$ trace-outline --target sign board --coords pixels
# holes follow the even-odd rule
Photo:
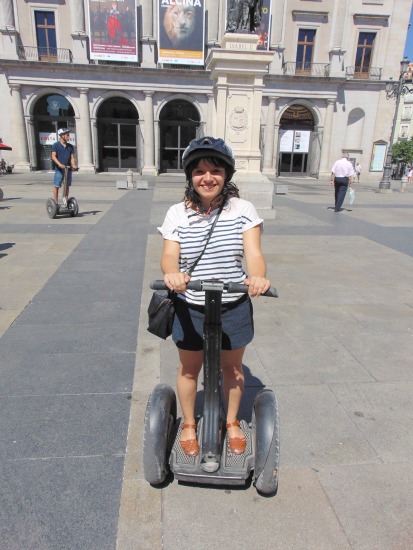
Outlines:
[[[56,132],[39,132],[39,143],[42,145],[54,145],[52,144],[59,140],[58,139]],[[69,141],[72,145],[76,145],[75,133],[70,133],[70,137]]]
[[[137,17],[136,0],[119,0],[115,1],[97,0],[88,0],[89,25],[90,47],[90,58],[97,60],[104,60],[137,62]]]
[[[205,18],[205,0],[158,0],[158,9],[159,19],[158,23],[159,35],[158,39],[159,63],[169,64],[200,65],[204,65],[204,40]]]
[[[373,146],[371,161],[370,166],[370,171],[382,172],[384,167],[387,144],[375,143]]]
[[[306,130],[281,130],[280,135],[280,152],[286,152],[307,153],[309,152],[310,136],[311,132]]]

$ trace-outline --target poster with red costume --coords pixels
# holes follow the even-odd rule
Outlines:
[[[137,62],[137,19],[136,0],[118,0],[114,1],[100,0],[88,0],[89,25],[90,45],[90,58],[100,60],[127,61]]]

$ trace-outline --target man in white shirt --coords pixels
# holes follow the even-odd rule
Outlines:
[[[342,205],[349,185],[351,187],[353,181],[354,171],[353,164],[349,160],[349,154],[344,152],[342,158],[335,162],[331,170],[330,184],[335,186],[335,212],[339,212],[343,210]]]

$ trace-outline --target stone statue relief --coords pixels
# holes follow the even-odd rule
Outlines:
[[[263,0],[228,0],[227,9],[227,23],[226,32],[253,33],[260,24],[261,20],[262,8]]]

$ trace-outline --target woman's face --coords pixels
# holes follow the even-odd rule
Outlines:
[[[226,177],[226,171],[224,167],[218,166],[204,160],[200,160],[196,168],[192,169],[192,180],[194,188],[200,197],[203,205],[206,209],[210,206],[212,201],[222,192]]]

